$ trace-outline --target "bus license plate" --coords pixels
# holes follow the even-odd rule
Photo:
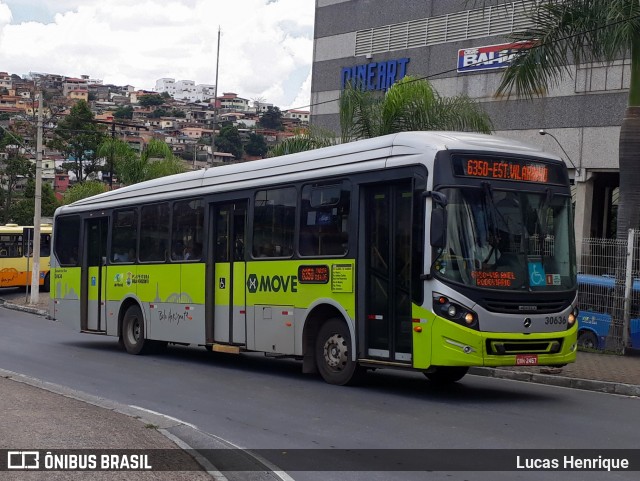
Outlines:
[[[536,355],[530,355],[523,354],[519,355],[516,355],[516,365],[519,366],[530,366],[537,365],[538,363],[538,356]]]

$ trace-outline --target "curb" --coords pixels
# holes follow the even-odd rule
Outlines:
[[[11,303],[5,300],[0,298],[0,306],[4,307],[8,309],[16,310],[42,316],[46,318],[49,314],[47,310],[39,309],[34,307],[17,304]]]
[[[0,376],[15,382],[21,383],[65,397],[79,401],[129,417],[131,421],[155,425],[158,433],[175,443],[178,448],[187,451],[195,449],[183,440],[170,433],[170,429],[182,426],[187,426],[197,431],[197,429],[177,419],[131,406],[124,405],[117,402],[72,389],[61,385],[45,381],[12,371],[0,368]],[[192,456],[197,463],[216,481],[227,480],[209,463],[201,463],[202,459]]]
[[[629,396],[640,397],[640,386],[628,384],[605,381],[601,381],[546,374],[541,374],[497,368],[477,367],[473,367],[469,369],[469,374],[481,376],[544,384],[575,389],[587,390],[597,392]]]

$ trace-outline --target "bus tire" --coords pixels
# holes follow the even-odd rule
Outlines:
[[[579,347],[583,349],[587,349],[594,350],[598,349],[598,341],[597,337],[593,332],[584,330],[579,333],[577,342]]]
[[[352,359],[351,350],[351,341],[349,329],[344,321],[338,318],[332,318],[327,321],[320,327],[316,340],[315,351],[317,367],[322,377],[327,383],[337,385],[345,385],[357,383],[362,377],[365,370]]]
[[[425,376],[433,383],[439,385],[446,385],[451,384],[460,380],[466,375],[469,369],[468,367],[460,366],[437,366],[433,372],[424,372]]]
[[[44,281],[40,289],[43,292],[49,292],[50,290],[50,273],[47,273],[45,277]]]
[[[127,352],[134,355],[143,354],[145,351],[145,337],[144,320],[142,312],[138,305],[131,305],[126,311],[123,318],[122,329],[122,338],[124,346]]]

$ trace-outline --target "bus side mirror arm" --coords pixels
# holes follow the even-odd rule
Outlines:
[[[443,193],[435,191],[427,191],[423,194],[427,197],[431,197],[434,207],[431,212],[430,237],[430,242],[432,247],[443,248],[446,246],[447,234],[447,212],[446,207],[448,203],[448,199]]]
[[[423,194],[424,197],[431,197],[433,202],[438,205],[442,207],[446,207],[448,203],[448,199],[445,194],[442,193],[437,191],[425,191]]]

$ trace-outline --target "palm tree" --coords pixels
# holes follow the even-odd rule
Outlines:
[[[530,98],[543,95],[549,87],[558,85],[566,75],[571,75],[569,63],[598,62],[612,62],[630,52],[631,64],[631,74],[628,104],[621,126],[619,141],[619,200],[617,216],[617,239],[627,240],[629,229],[640,227],[640,150],[640,2],[636,0],[548,0],[537,6],[533,16],[534,25],[531,29],[515,35],[513,39],[533,42],[534,47],[522,51],[505,71],[497,95],[514,92],[518,95]],[[622,302],[616,302],[611,325],[607,339],[607,349],[624,352],[624,307]],[[624,269],[616,269],[616,299],[624,300]],[[620,258],[624,258],[625,252],[620,252]]]
[[[381,97],[371,92],[352,86],[347,86],[340,97],[340,118],[342,141],[373,137],[405,131],[444,130],[460,130],[490,133],[493,126],[488,115],[481,107],[479,103],[463,95],[452,97],[441,97],[428,81],[407,76],[395,84]]]
[[[139,154],[124,141],[117,139],[108,139],[98,147],[98,156],[114,160],[114,170],[124,184],[129,185],[156,178],[184,172],[185,168],[183,162],[178,158],[174,156],[169,146],[163,141],[156,139],[151,139],[142,152]]]
[[[358,139],[370,138],[404,131],[445,130],[461,130],[488,133],[492,132],[492,123],[487,113],[481,108],[480,104],[466,96],[441,97],[427,80],[407,76],[395,84],[381,97],[378,92],[365,91],[357,86],[347,85],[340,98],[340,116],[341,134],[340,143],[348,142]],[[303,134],[285,140],[270,151],[269,155],[274,156],[314,149],[335,144],[336,140],[331,132],[313,126]]]
[[[308,128],[297,131],[296,135],[287,138],[269,149],[267,156],[274,157],[331,146],[336,143],[334,134],[316,126],[309,126]]]
[[[637,167],[640,163],[640,2],[636,0],[549,0],[537,6],[533,17],[534,25],[531,29],[515,35],[513,39],[533,42],[534,47],[522,51],[505,71],[497,95],[514,93],[529,98],[543,95],[549,87],[558,85],[566,75],[572,75],[568,65],[573,62],[578,63],[601,61],[609,62],[621,58],[630,51],[631,59],[631,76],[628,105],[622,123],[619,145],[620,196],[617,221],[617,238],[627,240],[628,228],[640,228],[640,171]]]

